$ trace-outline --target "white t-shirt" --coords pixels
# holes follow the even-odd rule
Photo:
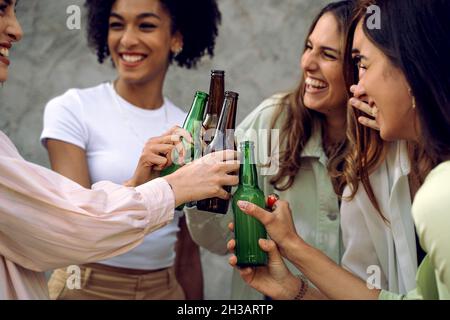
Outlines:
[[[64,141],[75,145],[85,150],[92,184],[104,180],[120,184],[130,179],[133,175],[145,143],[151,137],[159,136],[175,125],[182,125],[186,114],[165,97],[163,106],[155,110],[147,110],[133,106],[118,95],[115,91],[111,83],[105,83],[95,87],[86,89],[71,89],[61,96],[54,98],[47,104],[44,115],[44,127],[41,137],[41,141],[46,147],[46,139],[50,138]],[[177,212],[172,223],[146,236],[142,244],[127,253],[102,262],[107,265],[127,268],[153,270],[173,266],[175,257],[174,246],[177,238],[178,222],[181,212]]]

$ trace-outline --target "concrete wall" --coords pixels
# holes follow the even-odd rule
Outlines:
[[[289,89],[295,86],[299,77],[299,59],[305,34],[312,19],[327,0],[218,0],[223,17],[214,60],[204,59],[197,70],[185,70],[174,66],[170,69],[166,83],[166,95],[178,105],[187,109],[196,90],[208,90],[210,68],[226,69],[226,85],[228,90],[233,90],[240,93],[238,121],[258,105],[260,101],[277,91]],[[18,7],[18,15],[23,27],[25,36],[22,42],[14,47],[11,54],[10,80],[0,90],[0,128],[10,136],[25,158],[43,165],[48,165],[47,154],[38,141],[42,126],[42,115],[44,106],[49,99],[73,87],[88,87],[114,78],[114,72],[108,64],[99,65],[94,54],[87,48],[84,30],[69,30],[66,26],[67,15],[66,10],[69,5],[78,5],[82,8],[83,0],[20,0]],[[207,282],[207,298],[220,298],[227,290],[222,288],[212,289],[219,284]],[[217,268],[214,273],[210,278],[217,278]]]

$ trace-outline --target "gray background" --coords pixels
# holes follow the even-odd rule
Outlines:
[[[305,34],[312,19],[328,0],[218,0],[223,17],[214,59],[204,59],[196,70],[187,70],[172,66],[168,74],[165,86],[165,94],[178,106],[187,109],[196,90],[208,91],[209,79],[209,70],[213,68],[226,70],[226,89],[240,92],[238,122],[265,98],[278,91],[291,89],[296,85],[299,77],[299,61]],[[39,136],[42,129],[42,116],[44,107],[47,101],[73,87],[88,87],[114,78],[114,73],[109,64],[99,65],[94,54],[87,48],[84,30],[69,30],[66,26],[67,15],[66,10],[69,5],[83,5],[83,0],[20,0],[18,7],[18,16],[24,30],[24,39],[12,49],[11,56],[10,78],[0,90],[0,129],[8,134],[26,159],[48,166],[47,154],[39,143]],[[205,268],[206,288],[206,298],[227,298],[228,287],[224,287],[229,276],[229,269],[223,260],[210,258],[205,252],[202,259],[216,266]],[[85,23],[83,15],[81,23]]]

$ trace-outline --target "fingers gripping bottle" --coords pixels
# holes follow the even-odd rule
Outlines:
[[[189,114],[187,116],[183,125],[183,128],[191,134],[193,140],[193,144],[190,144],[183,140],[184,145],[187,153],[185,155],[184,159],[184,163],[188,163],[196,159],[201,157],[202,150],[201,137],[201,132],[202,126],[203,116],[208,98],[208,94],[198,91],[195,95]],[[173,161],[172,165],[166,168],[161,172],[161,176],[165,176],[170,174],[176,171],[180,166],[177,157],[175,157],[171,160]],[[182,205],[178,207],[177,206],[177,210],[181,210],[185,207]]]

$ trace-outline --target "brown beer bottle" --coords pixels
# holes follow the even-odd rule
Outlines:
[[[204,116],[203,127],[205,131],[203,139],[204,143],[207,145],[213,140],[216,128],[217,128],[219,117],[222,107],[224,99],[224,90],[225,86],[224,82],[225,72],[221,70],[211,70],[211,76],[209,94],[209,98],[206,111]]]
[[[234,130],[235,126],[237,109],[238,93],[226,91],[225,94],[225,99],[223,105],[222,110],[214,136],[214,137],[210,144],[205,148],[205,154],[223,150],[236,150]],[[228,209],[229,201],[218,198],[211,198],[197,202],[197,209],[215,213],[226,214]],[[225,187],[226,192],[231,192],[231,187]]]

